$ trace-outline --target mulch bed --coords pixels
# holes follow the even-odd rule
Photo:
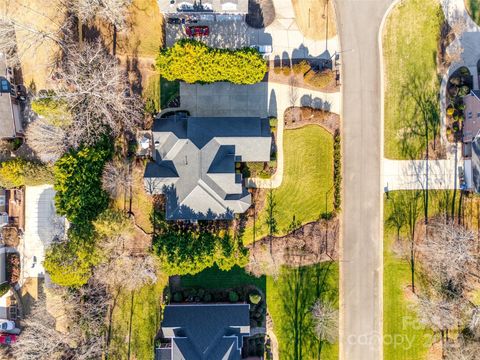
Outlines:
[[[321,126],[333,135],[340,125],[340,115],[327,111],[310,107],[291,107],[286,110],[284,115],[285,125],[285,129],[293,129],[300,128],[307,125],[314,124]]]
[[[306,224],[288,235],[281,237],[266,237],[249,246],[250,261],[246,268],[250,272],[255,275],[276,273],[280,265],[297,266],[305,266],[338,259],[339,221],[337,217],[329,220],[320,220]]]

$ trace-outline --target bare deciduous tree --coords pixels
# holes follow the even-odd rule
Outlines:
[[[62,14],[55,18],[50,17],[46,12],[38,11],[32,8],[26,0],[25,2],[17,1],[10,9],[7,4],[4,9],[0,9],[0,53],[7,54],[7,58],[9,66],[18,66],[21,58],[27,54],[31,56],[38,48],[52,45],[64,50],[65,42],[65,38],[70,36],[71,19],[67,13],[65,3],[61,0],[45,1],[45,6],[48,6],[51,13]],[[25,12],[43,21],[37,21],[29,22],[27,16],[22,16]]]
[[[421,323],[429,327],[436,332],[440,332],[442,344],[442,354],[444,350],[445,339],[448,339],[448,331],[452,329],[456,329],[459,325],[465,323],[466,313],[465,303],[460,299],[443,298],[439,299],[431,297],[422,297],[418,299],[418,315]]]
[[[471,266],[475,260],[474,252],[475,248],[475,238],[474,233],[461,226],[449,221],[449,223],[436,223],[431,226],[429,231],[430,235],[418,246],[418,250],[423,259],[422,264],[428,271],[431,278],[442,284],[448,284],[449,287],[453,287],[458,291],[461,289]]]
[[[132,0],[72,0],[71,3],[72,9],[84,23],[94,20],[95,18],[99,18],[111,24],[120,30],[124,28],[127,24],[128,7],[132,4]]]
[[[325,341],[331,344],[335,343],[337,341],[338,337],[339,314],[337,309],[329,302],[325,302],[319,299],[317,300],[312,309],[312,316],[314,320],[315,324],[315,332],[318,338],[321,342]]]
[[[132,185],[132,177],[130,173],[129,167],[127,163],[116,160],[112,160],[107,163],[104,168],[102,179],[102,185],[105,191],[109,193],[112,198],[116,198],[121,195],[126,193]]]
[[[52,163],[59,159],[67,148],[67,137],[65,131],[61,128],[51,124],[45,119],[39,118],[28,125],[25,136],[27,145],[32,149],[40,160],[47,163]]]
[[[446,345],[445,352],[445,359],[450,360],[477,360],[479,356],[480,352],[480,343],[478,340],[466,339],[462,335],[456,342],[450,342]]]
[[[117,59],[106,52],[103,46],[99,42],[87,43],[80,47],[75,44],[68,47],[67,56],[64,62],[58,69],[55,75],[55,97],[66,103],[73,117],[73,123],[69,130],[70,140],[73,145],[84,143],[90,144],[95,142],[105,134],[117,136],[123,132],[133,131],[142,118],[143,107],[141,99],[137,96],[130,93],[127,79],[125,73],[120,67]]]
[[[55,330],[55,319],[47,312],[46,308],[45,299],[41,298],[36,303],[30,313],[23,322],[24,330],[16,343],[12,344],[12,352],[16,360],[27,360],[34,359],[49,360],[61,359],[68,348],[67,342],[68,338],[63,334]]]
[[[120,288],[129,291],[137,290],[145,285],[155,283],[157,280],[158,264],[156,259],[150,254],[139,256],[130,255],[125,253],[114,258],[110,261],[99,266],[95,270],[94,277],[96,281],[103,284],[113,291],[117,290]]]

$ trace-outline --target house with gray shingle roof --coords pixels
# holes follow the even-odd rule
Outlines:
[[[161,326],[163,340],[167,339],[169,342],[156,349],[156,359],[169,360],[241,360],[241,349],[243,345],[243,337],[250,335],[249,304],[196,304],[194,305],[166,305]]]
[[[21,109],[19,103],[13,95],[15,93],[9,80],[7,74],[6,56],[0,52],[0,139],[11,139],[21,135],[23,133],[23,129]]]
[[[214,14],[218,16],[222,14],[245,15],[248,13],[248,0],[205,0],[201,1],[193,0],[158,0],[158,5],[161,12],[170,15],[188,15],[192,14],[197,15],[201,15],[205,18],[209,18],[209,13],[213,21],[214,18]]]
[[[156,119],[153,128],[153,137],[154,149],[152,153],[153,161],[147,164],[144,177],[145,188],[149,194],[165,194],[167,220],[200,220],[233,219],[235,213],[244,213],[251,206],[251,196],[244,186],[242,176],[235,171],[236,162],[264,162],[270,160],[272,142],[268,119],[251,117],[237,118],[213,117],[209,118],[197,117],[189,117],[183,114],[176,114],[166,118]]]

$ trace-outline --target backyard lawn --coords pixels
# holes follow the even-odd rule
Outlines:
[[[155,57],[158,53],[159,49],[163,46],[163,17],[158,8],[157,0],[133,0],[130,11],[130,19],[129,17],[130,27],[128,32],[119,35],[118,44],[118,49],[119,53],[127,55],[135,54],[142,57]]]
[[[426,94],[435,101],[438,96],[439,84],[437,73],[436,57],[440,31],[444,18],[440,3],[436,0],[407,0],[400,3],[392,12],[387,20],[384,31],[383,49],[385,65],[385,157],[393,159],[402,159],[401,143],[402,133],[409,128],[408,122],[414,117],[419,116],[415,100]],[[420,138],[417,145],[421,145]]]
[[[281,186],[272,192],[276,203],[275,214],[278,230],[277,236],[286,234],[294,216],[296,220],[302,224],[319,219],[321,215],[333,211],[333,136],[322,128],[315,125],[310,125],[300,129],[290,130],[285,130],[284,137],[284,157],[285,165],[283,181]],[[266,207],[257,215],[256,226],[256,240],[268,235],[267,216],[267,208]],[[253,243],[253,223],[245,228],[244,243]]]
[[[279,343],[280,359],[298,359],[311,360],[315,359],[330,360],[338,360],[338,343],[333,345],[324,343],[319,357],[320,343],[314,333],[314,325],[309,311],[318,298],[328,301],[338,307],[338,288],[339,284],[338,273],[338,263],[330,262],[296,269],[292,268],[282,267],[279,277],[276,281],[271,277],[267,277],[267,308],[273,320],[275,334]]]
[[[437,342],[438,338],[433,338],[432,330],[425,328],[419,323],[413,299],[409,299],[411,292],[409,287],[411,283],[411,275],[409,263],[404,259],[400,258],[393,253],[392,246],[396,236],[396,230],[384,225],[384,276],[383,281],[384,291],[383,295],[384,303],[383,309],[384,317],[384,360],[398,360],[425,359],[433,340]],[[441,205],[447,203],[446,191],[429,191],[429,218],[436,215],[443,215],[446,209],[450,212],[453,195],[449,192],[449,206]],[[391,211],[392,202],[399,193],[391,192],[388,199],[384,198],[384,219],[388,218]],[[421,278],[416,275],[416,284],[417,292],[421,291],[422,285]],[[397,339],[397,345],[390,341],[390,339]],[[456,204],[460,196],[457,193]],[[421,216],[419,222],[423,221]]]
[[[480,0],[463,0],[465,1],[465,5],[468,12],[474,21],[478,24],[480,24]]]
[[[336,34],[336,20],[334,9],[333,2],[328,0],[292,0],[293,5],[296,17],[295,17],[301,31],[307,38],[319,40],[323,40],[326,38],[333,38]]]
[[[236,266],[229,271],[222,271],[216,265],[203,271],[195,275],[186,275],[181,277],[181,287],[198,287],[206,289],[219,289],[239,287],[245,285],[253,285],[259,288],[265,293],[266,289],[266,280],[265,276],[257,277],[250,275],[242,268]]]
[[[132,293],[126,291],[121,293],[118,298],[116,307],[114,311],[112,326],[112,336],[110,346],[112,359],[153,359],[154,343],[154,339],[160,327],[161,319],[161,308],[163,291],[168,281],[168,277],[164,276],[158,279],[157,284],[145,286],[141,289],[133,293],[133,307],[132,304]]]

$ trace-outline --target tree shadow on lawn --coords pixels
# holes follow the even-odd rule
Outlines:
[[[315,353],[319,354],[322,347],[320,342],[315,334],[315,325],[311,315],[311,310],[317,299],[334,304],[338,304],[338,285],[332,286],[330,277],[333,276],[334,262],[329,262],[307,267],[300,267],[296,268],[282,267],[279,278],[274,285],[279,287],[278,293],[279,297],[278,301],[281,301],[281,308],[283,313],[282,322],[277,322],[276,326],[281,329],[277,335],[290,334],[290,336],[283,336],[281,340],[285,342],[281,347],[283,351],[282,355],[289,359],[298,359],[305,358],[312,354],[313,349],[315,349]]]

